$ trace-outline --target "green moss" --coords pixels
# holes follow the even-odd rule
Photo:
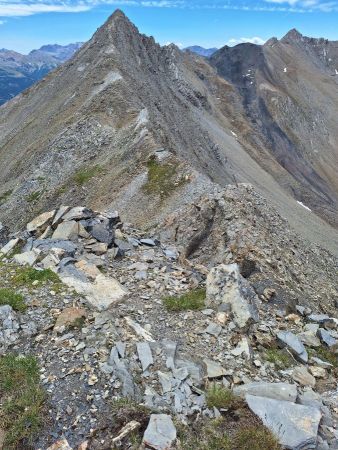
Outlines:
[[[30,356],[22,357],[18,357],[12,354],[8,354],[0,358],[0,396],[1,400],[0,413],[0,426],[5,432],[4,450],[12,450],[20,448],[30,448],[36,438],[43,421],[43,415],[42,411],[45,398],[45,394],[39,383],[39,369],[38,364],[35,358]]]
[[[213,383],[208,389],[206,393],[206,402],[209,409],[215,407],[218,409],[226,409],[239,407],[242,402],[240,398],[235,395],[231,390],[226,388],[223,386],[216,383]]]
[[[11,190],[9,190],[4,193],[0,195],[0,206],[7,202],[7,201],[11,195],[13,191]]]
[[[42,193],[41,191],[36,191],[34,192],[33,192],[27,196],[26,197],[26,201],[29,203],[33,203],[39,199],[41,197]]]
[[[153,158],[148,161],[147,165],[148,171],[148,178],[146,182],[143,187],[144,192],[150,195],[154,194],[159,195],[161,199],[163,199],[171,195],[173,191],[186,182],[185,178],[179,175],[178,170],[178,165],[171,163],[165,163],[161,164],[155,159]]]
[[[94,165],[96,166],[81,169],[75,173],[73,177],[73,181],[79,186],[83,186],[85,184],[91,179],[102,172],[103,169],[98,165]]]
[[[60,283],[60,280],[57,274],[56,274],[50,269],[39,270],[29,267],[23,267],[17,269],[16,274],[12,280],[18,285],[22,285],[31,284],[35,281],[38,281],[42,283],[50,282],[53,283]]]
[[[7,288],[0,288],[0,305],[10,305],[13,309],[17,311],[24,312],[27,308],[26,304],[25,304],[23,296],[19,293],[17,293],[11,289]]]
[[[238,430],[232,441],[232,448],[239,450],[282,450],[282,448],[279,444],[277,438],[266,428],[262,424],[262,426],[249,427]]]
[[[203,309],[205,305],[206,290],[201,288],[200,289],[196,289],[188,292],[180,296],[171,296],[163,298],[163,303],[169,311],[177,311],[194,310],[198,310]]]
[[[266,352],[265,359],[269,362],[273,363],[279,368],[288,368],[294,365],[294,361],[291,355],[289,355],[285,349],[271,348],[273,349],[268,349]]]

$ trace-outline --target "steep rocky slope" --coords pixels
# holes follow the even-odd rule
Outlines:
[[[111,204],[116,205],[128,219],[140,224],[157,223],[173,210],[198,198],[202,192],[213,191],[215,184],[223,186],[229,183],[250,182],[288,218],[292,226],[310,240],[338,252],[337,232],[326,221],[336,224],[336,185],[332,175],[337,161],[334,149],[336,124],[328,120],[334,112],[330,108],[325,126],[330,127],[329,142],[310,130],[307,121],[303,133],[307,152],[303,152],[294,144],[284,147],[278,140],[265,137],[271,132],[268,117],[265,126],[256,126],[258,112],[248,113],[249,98],[261,98],[248,87],[241,89],[236,79],[230,79],[218,63],[224,53],[226,63],[228,50],[222,49],[211,59],[212,65],[195,55],[181,52],[174,46],[161,47],[151,38],[141,35],[121,12],[117,11],[80,50],[73,58],[32,88],[0,108],[0,177],[1,195],[0,218],[5,224],[20,226],[28,216],[62,203],[75,204],[85,202],[93,207],[101,209]],[[246,59],[259,63],[256,53],[271,52],[270,44],[264,47],[238,46],[233,52],[249,48]],[[311,163],[307,154],[310,139],[323,146]],[[337,87],[334,79],[326,72],[320,86]],[[286,95],[271,102],[283,111],[283,102],[290,98]],[[247,82],[254,89],[265,85],[252,80]],[[242,79],[246,75],[241,68],[236,76]],[[274,118],[277,127],[278,120],[286,120],[288,115]]]
[[[46,45],[37,50],[34,50],[27,55],[23,55],[16,52],[4,49],[0,50],[0,105],[12,98],[45,76],[49,72],[65,61],[72,57],[75,52],[81,47],[82,43],[76,43],[65,46],[57,45]]]
[[[313,39],[304,37],[294,29],[281,40],[271,39],[263,46],[248,44],[239,45],[233,48],[225,47],[211,57],[211,62],[217,69],[219,74],[235,86],[241,97],[246,116],[262,143],[259,153],[258,159],[264,158],[267,152],[280,167],[272,169],[275,178],[284,186],[294,193],[297,199],[318,211],[332,223],[337,224],[338,187],[337,170],[338,158],[337,151],[338,129],[336,120],[338,93],[338,42],[332,42],[322,39]],[[254,134],[250,140],[258,139]]]

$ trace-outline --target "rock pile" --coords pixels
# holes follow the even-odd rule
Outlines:
[[[118,442],[124,448],[128,448],[128,437],[131,432],[142,428],[140,420],[132,420],[116,431],[112,422],[110,400],[128,399],[152,411],[143,430],[143,447],[151,449],[177,448],[179,441],[173,419],[191,424],[199,417],[210,418],[227,417],[227,409],[211,406],[206,400],[207,386],[219,385],[245,400],[248,406],[278,437],[285,449],[300,449],[336,450],[338,439],[337,353],[338,349],[338,319],[300,305],[291,313],[266,300],[255,291],[248,276],[245,280],[237,263],[215,265],[211,270],[197,262],[183,260],[173,242],[161,242],[156,235],[143,233],[121,222],[117,213],[98,213],[82,207],[73,208],[61,207],[56,211],[42,214],[27,225],[26,231],[14,237],[0,250],[5,255],[0,282],[9,285],[14,265],[10,261],[56,272],[64,284],[59,292],[38,283],[33,286],[34,290],[23,290],[28,310],[19,314],[7,305],[0,307],[0,346],[7,339],[6,347],[0,347],[2,353],[6,351],[37,355],[41,365],[41,380],[49,395],[54,426],[40,437],[40,448],[61,449],[109,449]],[[195,310],[190,309],[166,310],[164,298],[177,298],[196,289],[206,289],[205,305]]]

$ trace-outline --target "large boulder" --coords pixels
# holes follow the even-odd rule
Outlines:
[[[223,264],[213,268],[209,273],[207,279],[207,302],[208,306],[217,306],[219,310],[230,310],[233,315],[233,319],[235,323],[239,328],[243,328],[249,326],[250,324],[259,320],[258,311],[256,303],[257,297],[254,291],[246,280],[241,276],[238,264],[223,265]]]
[[[316,408],[292,403],[288,401],[281,401],[247,394],[246,400],[251,410],[261,419],[265,426],[271,430],[279,439],[281,445],[287,449],[300,450],[317,449],[317,436],[319,424],[322,416],[320,410]]]
[[[29,233],[42,232],[52,223],[52,220],[55,215],[55,210],[47,212],[41,214],[28,223],[26,228]]]

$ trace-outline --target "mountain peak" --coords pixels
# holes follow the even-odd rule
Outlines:
[[[303,35],[296,29],[294,28],[290,30],[282,39],[283,42],[290,41],[298,41],[302,39],[303,37]]]

